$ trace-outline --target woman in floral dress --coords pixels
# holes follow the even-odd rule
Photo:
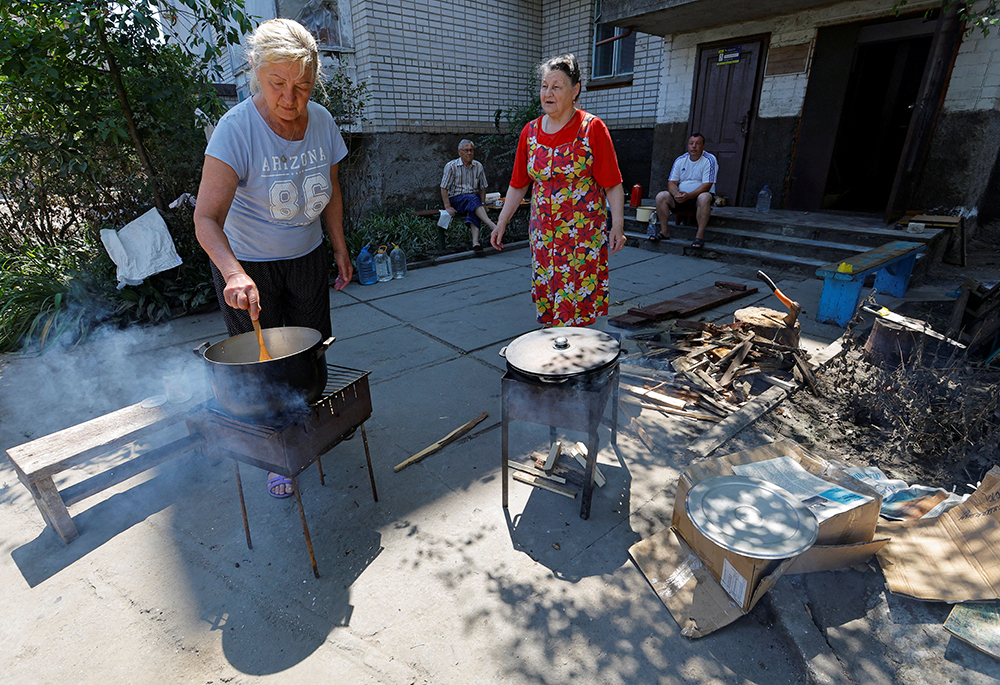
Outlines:
[[[544,115],[525,126],[519,140],[511,181],[502,212],[491,235],[491,246],[500,251],[506,226],[533,182],[529,228],[533,272],[532,297],[536,305],[538,322],[545,326],[587,326],[608,312],[608,256],[624,247],[623,216],[624,194],[615,151],[606,125],[598,118],[574,106],[581,90],[579,65],[573,54],[548,59],[539,69],[541,79],[540,98]],[[612,218],[610,235],[605,232],[608,208]]]

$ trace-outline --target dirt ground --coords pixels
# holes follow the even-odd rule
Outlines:
[[[877,466],[891,478],[965,494],[971,491],[965,485],[975,486],[992,466],[1000,464],[1000,361],[984,367],[982,353],[967,358],[946,344],[930,344],[915,353],[913,359],[897,369],[867,363],[863,348],[869,334],[866,330],[855,337],[842,356],[830,362],[818,375],[818,397],[805,388],[795,393],[757,424],[774,435],[788,436],[819,455],[852,466]],[[941,286],[942,294],[954,290],[969,276],[988,286],[1000,281],[1000,241],[993,239],[1000,231],[993,230],[980,232],[984,236],[968,246],[967,266],[935,265],[923,282]],[[896,310],[901,314],[926,321],[941,333],[955,305],[948,301],[911,301]]]

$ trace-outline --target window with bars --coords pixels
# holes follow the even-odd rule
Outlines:
[[[602,0],[594,0],[594,45],[591,78],[596,79],[630,75],[634,73],[635,33],[630,30],[614,26],[610,24],[602,23]]]

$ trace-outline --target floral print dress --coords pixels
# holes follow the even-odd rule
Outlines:
[[[538,322],[543,325],[560,326],[590,325],[597,317],[608,313],[609,274],[608,267],[607,207],[605,193],[593,174],[594,156],[590,143],[591,127],[598,118],[585,113],[575,139],[565,144],[548,147],[539,142],[541,119],[528,123],[527,140],[527,175],[534,181],[529,226],[529,237],[532,256],[532,298],[536,305]]]

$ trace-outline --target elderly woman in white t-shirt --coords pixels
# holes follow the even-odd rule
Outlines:
[[[328,263],[323,237],[324,226],[331,243],[339,273],[334,286],[338,291],[351,281],[353,270],[344,236],[342,199],[338,179],[338,165],[348,150],[329,110],[309,100],[320,71],[316,41],[303,26],[289,19],[274,19],[261,24],[250,38],[253,96],[232,108],[221,118],[208,144],[194,216],[197,238],[211,259],[216,290],[230,336],[251,331],[256,319],[262,327],[301,326],[319,330],[325,340],[331,333]],[[278,498],[292,494],[291,485],[278,477],[269,478],[269,492]]]

